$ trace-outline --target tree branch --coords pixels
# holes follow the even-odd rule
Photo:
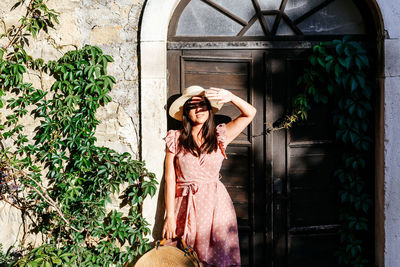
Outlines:
[[[14,175],[16,173],[33,182],[43,191],[43,193],[35,187],[31,185],[27,184],[27,186],[33,190],[41,196],[43,200],[56,210],[57,213],[61,218],[67,225],[69,227],[75,231],[80,233],[84,231],[84,228],[80,230],[72,226],[70,222],[66,219],[64,214],[63,213],[59,208],[57,204],[47,193],[45,188],[34,179],[27,174],[21,170],[17,169],[10,165],[8,167],[12,169],[14,171]]]

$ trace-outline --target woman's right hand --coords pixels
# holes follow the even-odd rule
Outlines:
[[[176,237],[176,220],[173,218],[166,218],[163,229],[162,233],[162,237],[167,239],[171,239]]]

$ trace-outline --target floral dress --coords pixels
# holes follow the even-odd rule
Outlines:
[[[236,215],[232,201],[225,187],[220,180],[221,176],[219,172],[221,168],[222,162],[226,157],[225,153],[226,143],[226,126],[223,122],[216,127],[218,146],[217,151],[197,157],[188,152],[186,153],[178,147],[179,130],[170,130],[164,139],[169,151],[175,154],[174,163],[176,178],[175,214],[177,223],[176,234],[183,237],[188,245],[192,246],[197,253],[204,266],[235,266],[240,265],[240,255]]]

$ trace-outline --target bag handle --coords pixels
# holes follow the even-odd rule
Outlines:
[[[179,239],[182,245],[184,253],[184,256],[188,255],[188,254],[194,258],[197,263],[199,267],[200,266],[200,262],[198,257],[197,254],[192,247],[187,245],[183,237],[179,237]],[[163,246],[166,242],[167,240],[168,239],[164,238],[161,240],[157,240],[156,243],[156,249],[160,248],[159,247],[159,246]]]
[[[163,246],[167,240],[168,239],[164,238],[161,240],[157,240],[156,243],[156,247],[158,250],[159,246]]]
[[[183,247],[183,249],[185,252],[186,254],[186,252],[191,253],[193,250],[194,249],[190,246],[188,246],[183,238],[184,237],[179,237],[179,239]],[[158,240],[156,243],[156,248],[158,249],[159,246],[163,246],[166,242],[169,239],[163,238],[162,240]]]

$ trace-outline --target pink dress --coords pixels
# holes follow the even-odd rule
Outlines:
[[[217,135],[218,147],[217,151],[197,157],[188,152],[186,153],[178,147],[179,130],[169,130],[165,139],[168,150],[175,154],[174,162],[176,177],[176,186],[175,213],[177,224],[176,234],[183,237],[188,245],[192,246],[197,253],[204,266],[235,266],[240,265],[240,255],[236,215],[232,201],[225,187],[220,180],[221,176],[219,172],[225,156],[226,140],[225,132],[226,128],[226,124],[220,124],[216,127]]]

